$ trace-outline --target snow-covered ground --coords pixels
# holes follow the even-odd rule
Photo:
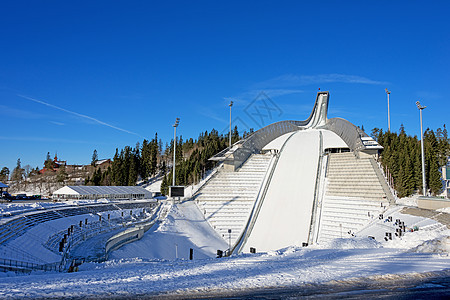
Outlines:
[[[182,204],[171,206],[168,215],[160,226],[149,232],[138,242],[128,244],[111,253],[110,259],[123,259],[135,257],[154,259],[161,259],[172,260],[177,258],[182,259],[189,259],[190,248],[194,249],[194,258],[201,259],[215,257],[217,249],[224,250],[228,248],[227,244],[204,220],[203,216],[191,200]]]
[[[217,249],[227,249],[227,244],[211,229],[193,203],[189,201],[172,205],[168,200],[161,210],[164,217],[167,212],[167,217],[158,226],[153,228],[139,241],[127,245],[113,252],[109,261],[102,263],[88,263],[81,265],[78,273],[34,273],[22,276],[11,273],[0,273],[0,297],[28,298],[33,297],[126,297],[164,295],[182,297],[187,294],[191,297],[211,292],[215,293],[270,288],[290,288],[312,283],[321,283],[365,277],[389,276],[407,274],[420,277],[422,272],[439,272],[443,270],[450,270],[450,230],[433,220],[401,214],[399,207],[389,212],[393,217],[403,219],[408,227],[414,225],[420,226],[418,231],[406,232],[404,236],[386,242],[382,239],[373,240],[362,234],[350,239],[337,239],[326,243],[305,248],[288,247],[280,250],[254,254],[243,254],[219,259],[214,257]],[[364,230],[374,235],[380,231],[382,236],[392,225],[379,220]],[[194,260],[188,260],[189,248],[194,248]]]
[[[347,242],[336,241],[332,248],[289,248],[278,251],[253,255],[248,254],[219,259],[187,260],[172,260],[142,259],[138,258],[115,260],[100,264],[84,264],[78,273],[53,274],[6,277],[0,279],[0,297],[55,297],[102,296],[131,297],[138,295],[149,295],[167,293],[178,295],[186,293],[197,293],[246,290],[247,289],[282,287],[289,288],[308,283],[317,283],[379,275],[419,273],[446,269],[450,267],[450,260],[447,254],[412,252],[402,249],[396,249],[373,247],[372,241],[360,240],[349,246]]]

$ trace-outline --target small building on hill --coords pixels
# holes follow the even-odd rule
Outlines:
[[[56,200],[91,200],[102,199],[104,198],[113,200],[118,199],[152,199],[152,193],[141,187],[135,186],[66,186],[54,192],[52,198]]]
[[[52,162],[52,166],[48,168],[44,166],[45,167],[40,170],[39,171],[40,174],[44,174],[47,171],[57,171],[59,168],[67,166],[67,161],[63,161],[58,159],[57,154],[55,154],[55,156]],[[44,164],[45,166],[45,161]]]
[[[112,163],[111,159],[100,159],[102,160],[98,160],[95,165],[96,168],[100,168],[103,172],[104,171],[109,167],[110,167]]]

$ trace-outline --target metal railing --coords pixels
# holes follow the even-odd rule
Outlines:
[[[380,174],[382,178],[380,178],[380,180],[384,180],[384,182],[388,188],[390,193],[390,196],[392,196],[392,199],[388,199],[391,201],[389,202],[395,203],[398,199],[397,192],[395,188],[393,177],[390,171],[386,165],[383,170],[383,166],[379,160],[375,160],[374,158],[373,162],[373,166],[376,172]]]
[[[48,264],[38,264],[29,262],[25,262],[16,260],[6,259],[0,258],[0,269],[6,270],[9,271],[20,271],[27,272],[35,270],[50,271],[60,271],[60,264],[59,262]]]
[[[210,174],[203,178],[204,182],[199,184],[199,185],[196,189],[196,191],[192,193],[190,198],[188,199],[194,199],[198,197],[205,186],[214,178],[219,174],[219,170],[223,167],[223,163],[221,163],[215,167],[211,172]]]
[[[315,224],[318,220],[317,216],[317,212],[319,203],[319,187],[321,183],[322,168],[323,156],[324,155],[323,148],[323,136],[321,130],[319,133],[319,155],[318,164],[315,183],[314,198],[312,208],[311,216],[310,227],[308,235],[308,243],[312,243],[314,239],[314,235],[316,235],[315,228],[316,228]]]

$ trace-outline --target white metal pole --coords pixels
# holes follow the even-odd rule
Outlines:
[[[232,108],[231,110],[233,103],[233,101],[230,101],[229,108],[230,106],[230,122],[229,137],[229,146],[231,150],[232,142],[231,144],[231,139],[232,123],[232,111],[231,113]]]
[[[177,127],[175,123],[174,128],[174,151],[173,168],[173,179],[172,186],[175,186],[175,173],[176,157],[176,129]]]
[[[231,150],[231,134],[232,126],[231,115],[232,117],[231,112],[232,114],[231,109],[231,105],[230,108],[230,123],[229,138],[229,146]]]
[[[427,192],[426,183],[425,166],[424,147],[423,127],[422,116],[422,110],[426,108],[426,106],[422,106],[419,101],[416,101],[416,105],[418,108],[420,112],[420,120],[421,140],[421,145],[422,165],[422,171],[423,191],[423,195],[426,196]]]
[[[426,196],[426,192],[427,190],[426,186],[425,167],[424,147],[424,145],[423,129],[422,118],[422,111],[424,107],[420,107],[422,108],[419,108],[420,112],[420,116],[421,134],[421,145],[422,163],[422,172],[423,190],[423,195]]]
[[[391,92],[386,88],[385,90],[387,94],[388,110],[388,130],[390,133],[390,94]]]
[[[390,103],[389,96],[390,98],[390,94],[389,92],[387,96],[388,100],[388,130],[390,133]]]

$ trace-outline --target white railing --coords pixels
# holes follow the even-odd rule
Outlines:
[[[385,166],[386,171],[384,170],[382,165],[380,161],[376,159],[376,163],[380,171],[384,178],[387,185],[388,185],[389,189],[395,200],[396,202],[398,199],[397,192],[395,189],[394,180],[392,175],[386,165],[386,168]]]

